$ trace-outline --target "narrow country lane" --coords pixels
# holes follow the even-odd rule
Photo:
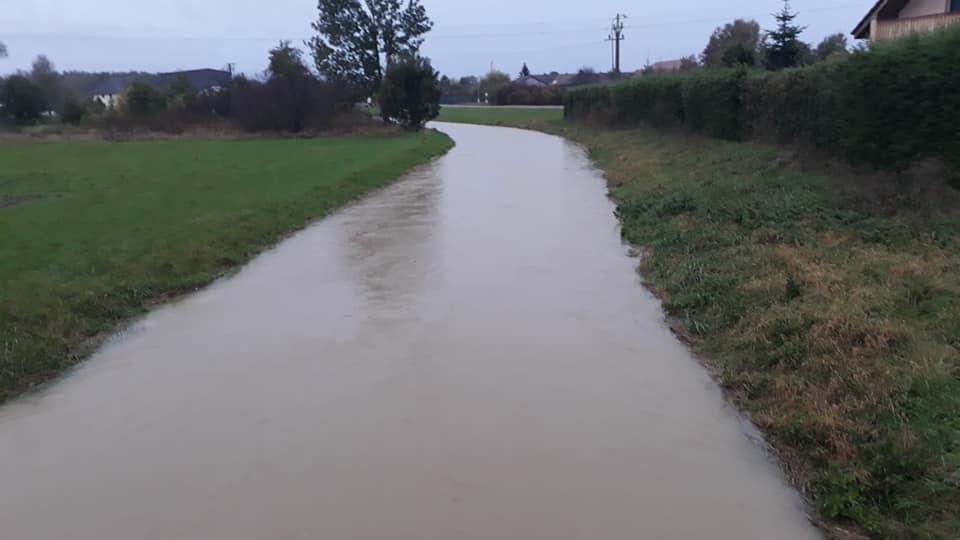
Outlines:
[[[665,326],[658,301],[644,290],[624,247],[603,180],[579,147],[556,137],[511,129],[439,124],[458,144],[447,156],[297,234],[209,289],[152,312],[59,382],[0,408],[0,540],[508,540],[803,539],[820,537],[806,519],[800,499],[700,365]]]

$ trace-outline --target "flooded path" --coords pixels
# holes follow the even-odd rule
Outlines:
[[[579,148],[560,139],[525,131],[441,124],[459,144],[448,156],[296,235],[207,290],[153,312],[61,382],[0,409],[0,537],[4,540],[471,540],[801,539],[818,537],[775,466],[751,439],[710,378],[663,324],[658,302],[640,286],[600,178]]]

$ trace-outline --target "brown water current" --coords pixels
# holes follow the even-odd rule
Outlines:
[[[142,318],[62,380],[0,408],[0,540],[486,540],[803,539],[820,537],[804,516],[803,505],[750,429],[727,404],[707,373],[666,327],[658,301],[640,285],[601,177],[580,148],[557,137],[510,129],[438,124],[458,142],[448,155],[306,229],[259,257],[237,274]]]

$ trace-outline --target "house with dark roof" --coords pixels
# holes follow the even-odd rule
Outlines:
[[[514,81],[516,85],[531,87],[550,87],[554,82],[559,74],[553,73],[555,74],[530,75],[524,76]]]
[[[917,33],[930,32],[956,24],[960,24],[960,0],[879,0],[860,22],[852,33],[855,38],[874,41],[897,38]]]
[[[610,78],[607,74],[601,73],[595,73],[591,71],[582,71],[578,73],[568,74],[553,73],[540,75],[530,75],[522,77],[513,82],[517,85],[531,87],[559,87],[563,88],[567,87],[592,84],[601,84],[610,82]]]
[[[109,108],[116,107],[123,92],[136,80],[143,80],[159,89],[164,90],[168,88],[180,77],[184,77],[197,92],[202,93],[218,92],[228,86],[232,78],[231,72],[211,69],[198,69],[196,70],[180,71],[144,76],[132,74],[114,74],[88,92],[86,96],[99,101]]]

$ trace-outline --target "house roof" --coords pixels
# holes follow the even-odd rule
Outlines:
[[[678,71],[682,68],[683,64],[683,59],[678,59],[676,60],[671,60],[656,62],[651,66],[654,71],[663,71],[667,72],[672,71]]]
[[[911,0],[878,0],[853,30],[852,34],[857,39],[862,39],[869,38],[870,24],[875,15],[883,17],[895,18],[900,12]]]
[[[195,70],[161,73],[157,75],[158,80],[157,84],[161,87],[166,87],[172,84],[177,78],[182,76],[186,78],[194,89],[198,91],[208,90],[215,87],[226,86],[231,81],[231,75],[228,71],[209,69],[199,69]]]
[[[159,88],[167,88],[180,76],[185,76],[195,90],[202,91],[221,86],[226,86],[231,81],[231,74],[226,71],[210,69],[193,70],[162,73],[151,75],[143,75],[122,73],[111,74],[109,78],[92,88],[87,94],[91,96],[102,95],[114,95],[122,93],[126,88],[136,80],[144,80]]]
[[[538,75],[530,75],[519,78],[517,82],[528,80],[533,80],[546,86],[551,85],[554,81],[556,77],[555,75],[547,74],[542,74]]]

